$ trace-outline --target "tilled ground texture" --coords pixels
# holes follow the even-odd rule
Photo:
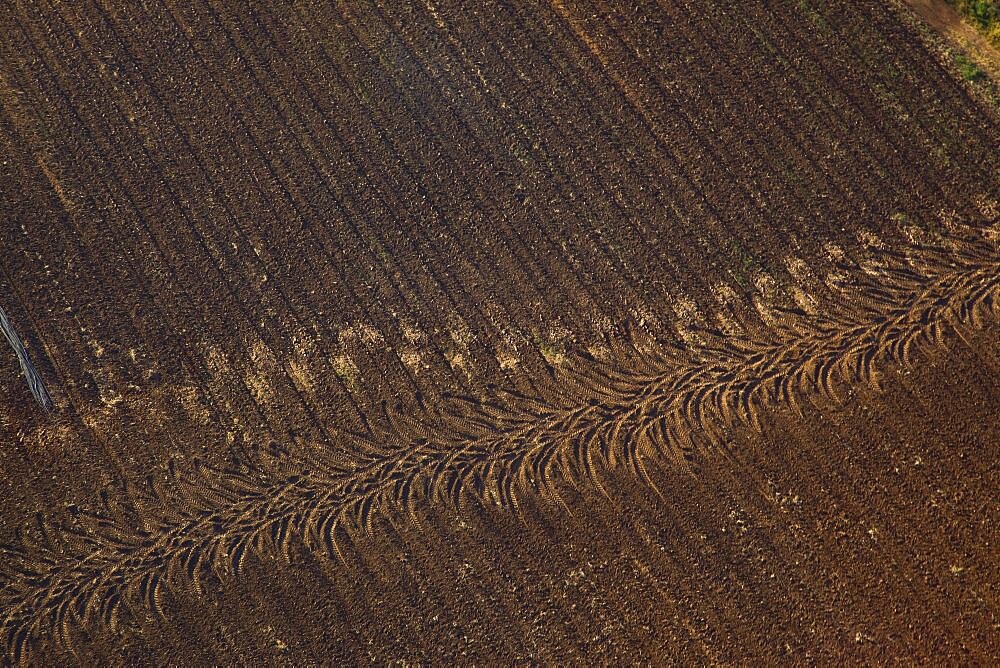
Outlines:
[[[988,664],[998,659],[998,344],[996,318],[1000,287],[1000,124],[988,83],[964,81],[944,45],[902,4],[880,2],[425,2],[163,3],[16,1],[0,5],[1,303],[55,404],[49,413],[34,401],[13,352],[0,368],[0,649],[10,662],[227,664],[422,661],[911,661]]]

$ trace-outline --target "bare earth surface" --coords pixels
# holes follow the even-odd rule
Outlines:
[[[36,405],[11,351],[0,373],[0,648],[6,661],[45,664],[301,664],[415,662],[876,662],[992,664],[1000,657],[999,465],[1000,129],[996,108],[962,79],[904,6],[873,0],[786,3],[557,1],[550,3],[323,2],[252,3],[63,3],[44,0],[0,5],[0,302],[53,397],[51,414]],[[910,3],[934,27],[962,30],[929,3]]]

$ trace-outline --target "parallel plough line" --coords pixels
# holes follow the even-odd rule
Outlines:
[[[764,411],[798,406],[810,397],[833,396],[839,385],[874,381],[879,365],[910,363],[916,349],[943,345],[946,336],[979,327],[995,317],[1000,278],[1000,250],[989,229],[961,228],[936,244],[916,244],[897,251],[880,251],[877,261],[844,267],[816,312],[772,309],[768,324],[736,337],[710,331],[697,332],[697,343],[641,345],[637,340],[618,346],[605,361],[578,355],[535,397],[500,392],[487,401],[451,400],[417,418],[395,417],[381,440],[346,435],[338,451],[299,459],[283,453],[237,469],[200,468],[177,477],[174,485],[136,497],[135,504],[79,514],[76,522],[42,532],[45,538],[0,552],[0,625],[10,657],[18,659],[35,636],[54,633],[66,643],[80,624],[117,625],[124,608],[144,608],[160,616],[163,591],[171,582],[199,585],[205,577],[238,574],[248,556],[270,550],[287,554],[293,539],[319,553],[339,557],[338,542],[371,530],[374,519],[414,513],[417,500],[457,503],[470,498],[517,508],[518,495],[532,490],[553,496],[562,482],[600,484],[601,471],[621,465],[650,483],[646,462],[686,464],[723,446],[726,431],[743,426],[757,427]]]

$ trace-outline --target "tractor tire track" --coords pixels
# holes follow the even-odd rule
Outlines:
[[[560,487],[572,483],[599,486],[606,470],[621,467],[656,488],[648,467],[673,465],[698,470],[699,459],[726,455],[727,434],[734,429],[759,428],[771,411],[800,410],[807,401],[834,399],[857,383],[877,387],[880,372],[889,364],[912,365],[918,350],[934,350],[995,318],[1000,287],[1000,250],[994,228],[960,227],[933,241],[877,252],[871,260],[844,264],[827,280],[831,292],[813,312],[761,306],[762,325],[749,325],[739,337],[705,329],[689,331],[683,344],[654,343],[637,336],[616,345],[610,360],[576,355],[563,371],[531,396],[501,391],[488,399],[452,398],[416,417],[385,411],[389,429],[377,439],[345,434],[340,447],[299,459],[273,446],[259,460],[231,468],[176,469],[173,483],[157,481],[127,490],[131,503],[116,502],[108,493],[100,511],[78,511],[75,522],[54,526],[41,519],[38,536],[0,551],[0,628],[9,657],[18,662],[36,637],[53,634],[69,646],[81,624],[117,625],[129,608],[164,615],[164,596],[170,585],[184,582],[199,588],[207,578],[238,576],[250,555],[289,553],[294,540],[319,554],[338,558],[341,545],[373,531],[377,522],[416,516],[418,503],[459,503],[472,500],[517,510],[522,496],[533,492],[558,501]]]

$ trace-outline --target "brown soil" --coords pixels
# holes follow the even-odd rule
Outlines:
[[[998,128],[996,110],[965,85],[905,17],[883,2],[761,4],[570,1],[528,7],[508,1],[465,4],[362,2],[273,4],[149,3],[133,14],[114,3],[17,2],[0,7],[0,180],[3,305],[57,405],[49,415],[35,404],[13,355],[0,370],[0,546],[0,626],[7,660],[46,663],[150,663],[574,662],[926,661],[991,664],[998,656],[997,300],[1000,296]]]

